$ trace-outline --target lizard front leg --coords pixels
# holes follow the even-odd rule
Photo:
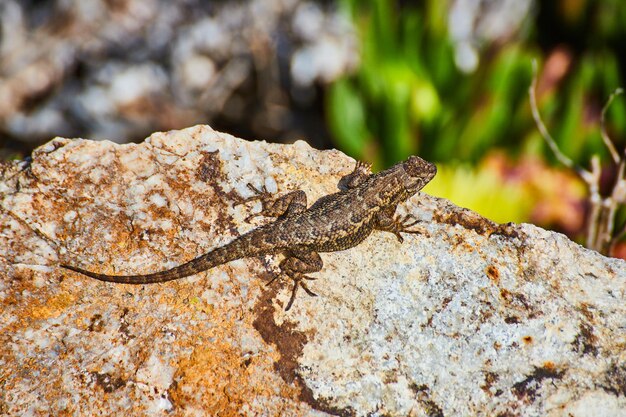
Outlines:
[[[344,191],[356,188],[363,184],[366,179],[370,177],[371,173],[371,164],[365,163],[357,160],[354,170],[351,173],[347,174],[340,179],[338,183],[338,188]],[[314,208],[322,206],[336,198],[336,194],[331,194],[319,198],[310,208]]]
[[[356,188],[360,185],[372,174],[371,169],[371,164],[366,163],[361,161],[357,161],[354,169],[351,173],[344,176],[340,179],[339,184],[339,188],[352,189]]]
[[[264,185],[260,190],[248,183],[248,188],[253,191],[254,195],[237,202],[235,205],[243,204],[252,201],[260,200],[262,204],[261,212],[247,216],[246,221],[258,216],[273,217],[285,217],[300,213],[306,210],[307,202],[307,198],[305,192],[301,190],[292,191],[280,197],[276,197],[269,193]]]
[[[404,240],[400,233],[423,233],[419,230],[411,230],[410,228],[420,222],[414,216],[410,214],[403,216],[396,216],[395,214],[396,206],[392,206],[382,210],[376,215],[375,220],[374,229],[393,233],[401,244]]]
[[[323,266],[323,262],[319,254],[314,251],[289,251],[286,258],[279,264],[281,275],[285,275],[291,279],[294,283],[290,299],[286,307],[285,311],[289,310],[293,304],[299,287],[303,288],[305,292],[311,296],[318,296],[309,289],[303,280],[312,280],[317,279],[304,274],[320,271]]]

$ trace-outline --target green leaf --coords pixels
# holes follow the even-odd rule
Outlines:
[[[366,113],[360,96],[347,80],[339,80],[332,85],[329,90],[327,96],[327,116],[329,126],[339,147],[349,154],[359,159],[363,159],[365,147],[369,141],[370,136],[366,124]]]

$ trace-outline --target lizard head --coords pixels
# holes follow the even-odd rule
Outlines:
[[[416,193],[420,190],[436,175],[437,171],[436,165],[417,156],[410,156],[407,160],[402,163],[402,168],[407,175],[403,177],[403,184],[409,194],[412,195]]]

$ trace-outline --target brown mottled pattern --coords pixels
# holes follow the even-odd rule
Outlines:
[[[343,177],[339,184],[343,191],[322,197],[307,209],[305,194],[300,191],[294,191],[276,199],[263,192],[247,200],[260,199],[264,205],[260,215],[269,215],[278,217],[274,222],[256,229],[208,253],[172,269],[151,274],[118,276],[102,274],[67,265],[63,267],[102,281],[131,284],[144,284],[164,282],[181,278],[201,272],[236,259],[271,254],[284,253],[287,257],[281,264],[281,272],[294,281],[292,295],[286,309],[290,309],[299,286],[311,295],[315,295],[306,286],[302,279],[312,279],[304,274],[321,270],[323,265],[318,253],[344,250],[355,246],[367,238],[374,229],[394,233],[401,242],[400,232],[413,233],[409,228],[417,223],[411,216],[401,219],[394,216],[397,205],[405,201],[426,185],[437,174],[435,165],[416,156],[412,156],[407,160],[377,174],[372,174],[368,165],[358,162],[353,172]]]

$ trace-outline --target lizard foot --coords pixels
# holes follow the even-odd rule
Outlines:
[[[299,275],[298,278],[292,278],[294,282],[290,299],[284,311],[289,311],[293,304],[295,300],[297,292],[299,287],[302,287],[305,292],[310,296],[315,297],[318,295],[310,290],[306,284],[301,279],[311,280],[315,280],[316,278],[305,276],[307,275]]]
[[[248,188],[255,194],[247,198],[241,198],[235,205],[244,204],[251,201],[260,201],[262,205],[261,211],[250,215],[244,220],[248,221],[256,217],[274,217],[279,218],[291,215],[295,215],[304,212],[307,206],[306,198],[306,194],[301,190],[292,191],[279,197],[277,197],[268,192],[264,185],[259,189],[251,184],[247,184]]]
[[[357,160],[354,171],[357,171],[365,175],[370,175],[371,173],[372,164],[370,163]]]
[[[252,184],[248,182],[247,188],[252,191],[253,195],[249,197],[242,198],[233,205],[233,207],[255,201],[261,201],[263,208],[265,209],[269,202],[274,199],[271,193],[267,191],[266,185],[262,185],[260,189],[256,187]],[[245,218],[244,222],[250,222],[253,218],[264,216],[263,211],[251,214]]]
[[[265,201],[270,200],[273,198],[271,193],[267,191],[265,185],[262,185],[260,189],[256,187],[252,184],[248,182],[247,188],[252,191],[253,195],[249,197],[240,197],[239,200],[232,206],[236,206],[248,203],[248,202],[262,200],[260,201]]]
[[[293,304],[295,300],[298,289],[302,287],[305,292],[310,296],[315,297],[319,295],[310,290],[303,280],[316,280],[317,278],[301,274],[298,274],[298,278],[292,278],[286,273],[282,272],[282,273],[277,274],[269,281],[264,285],[268,286],[280,278],[286,277],[292,279],[294,283],[290,299],[284,311],[289,311]]]
[[[340,189],[352,189],[357,187],[365,181],[371,174],[371,164],[360,161],[357,161],[354,170],[340,179],[339,186]]]
[[[403,243],[404,239],[401,235],[401,233],[420,234],[427,234],[423,229],[415,229],[411,230],[410,228],[421,222],[417,219],[411,214],[406,215],[396,217],[393,221],[393,227],[389,231],[395,235],[400,243]]]

